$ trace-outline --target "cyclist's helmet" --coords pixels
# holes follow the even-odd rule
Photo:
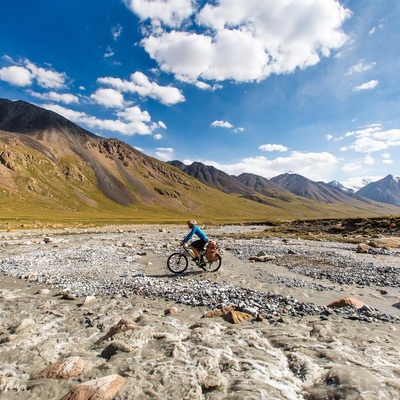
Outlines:
[[[195,226],[197,224],[196,220],[190,220],[186,222],[188,223],[187,224],[191,227]]]

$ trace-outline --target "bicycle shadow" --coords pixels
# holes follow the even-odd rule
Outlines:
[[[168,272],[161,274],[157,274],[145,275],[152,278],[159,278],[157,279],[164,278],[168,278],[175,279],[179,277],[188,277],[201,275],[206,273],[206,271],[202,270],[198,269],[200,270],[193,270],[185,271],[182,273],[176,273]]]

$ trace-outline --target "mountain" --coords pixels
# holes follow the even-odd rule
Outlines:
[[[400,206],[400,177],[393,177],[393,175],[389,175],[384,178],[376,182],[373,182],[368,184],[356,192],[358,195],[377,201],[384,203]]]
[[[196,218],[204,220],[261,220],[271,213],[269,207],[235,196],[231,196],[202,184],[173,166],[143,154],[127,144],[116,139],[106,139],[84,130],[58,114],[25,102],[0,99],[0,202],[3,219],[7,217],[29,219],[66,220],[70,219],[155,221],[162,221]]]
[[[0,99],[0,205],[1,209],[0,230],[4,221],[12,220],[16,223],[43,221],[104,223],[111,222],[181,222],[193,217],[203,222],[228,222],[264,221],[277,218],[282,219],[356,216],[373,216],[394,214],[397,207],[372,201],[368,204],[330,203],[297,196],[260,177],[243,174],[237,178],[211,167],[196,162],[186,170],[183,163],[175,162],[171,165],[146,155],[120,140],[103,138],[83,129],[60,115],[25,102]]]
[[[190,165],[186,165],[179,161],[175,160],[168,163],[175,166],[189,175],[197,179],[201,182],[207,185],[226,193],[248,194],[253,193],[253,190],[242,184],[235,178],[220,170],[219,170],[212,166],[208,166],[199,162],[194,162]]]
[[[338,189],[348,194],[350,194],[354,193],[354,190],[346,187],[336,180],[329,182],[326,184],[336,189]]]

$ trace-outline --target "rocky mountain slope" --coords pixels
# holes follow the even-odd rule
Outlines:
[[[400,178],[389,175],[384,178],[376,182],[370,183],[362,188],[356,192],[357,194],[373,200],[381,202],[395,205],[400,206]]]
[[[16,218],[35,220],[102,220],[146,222],[151,221],[181,221],[192,217],[200,219],[204,222],[259,221],[275,218],[310,218],[361,215],[384,215],[393,214],[396,207],[385,206],[380,203],[362,204],[329,203],[313,199],[300,198],[282,189],[268,181],[244,175],[239,179],[212,168],[206,168],[199,162],[188,171],[197,175],[199,180],[182,170],[182,164],[171,165],[148,156],[119,140],[103,138],[83,129],[57,114],[25,102],[0,99],[0,203],[2,211],[1,219]]]

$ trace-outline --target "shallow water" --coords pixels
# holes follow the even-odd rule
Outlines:
[[[3,276],[0,286],[0,399],[59,399],[78,383],[117,373],[128,380],[116,399],[124,399],[277,399],[314,400],[347,399],[367,400],[400,398],[400,325],[376,321],[369,323],[348,319],[341,315],[272,318],[261,322],[247,322],[237,325],[230,324],[221,317],[201,318],[208,309],[204,307],[192,307],[160,299],[146,299],[136,296],[98,297],[96,302],[82,307],[83,299],[63,300],[58,289],[51,287],[50,294],[37,294],[40,286],[20,279]],[[275,292],[323,305],[339,297],[352,295],[385,312],[400,313],[392,306],[399,300],[399,288],[384,288],[371,286],[337,285],[327,280],[315,280],[295,273],[276,263],[251,263],[226,250],[222,270],[206,277],[222,285],[227,282],[260,290]],[[145,239],[138,239],[143,233],[72,235],[61,241],[45,246],[42,242],[21,244],[27,239],[9,239],[9,245],[0,248],[0,260],[29,252],[53,251],[73,256],[74,246],[90,249],[92,245],[117,246],[110,254],[122,269],[126,262],[130,268],[123,278],[127,280],[137,272],[144,273],[154,279],[178,284],[204,278],[204,274],[190,267],[187,275],[176,280],[165,268],[165,258],[172,249],[169,242],[181,233],[159,233],[153,229]],[[80,378],[66,380],[52,379],[30,380],[30,376],[52,363],[70,356],[79,356],[89,362]],[[99,355],[112,340],[93,344],[123,317],[136,322],[140,329],[117,334],[114,338],[132,347],[130,353],[118,352],[107,360]],[[284,244],[278,240],[261,242],[264,248],[279,252],[282,246],[310,251],[316,245],[323,251],[336,251],[341,256],[355,253],[352,246],[299,242]],[[325,286],[335,286],[332,290],[317,291],[314,286],[284,286],[273,281],[278,277],[289,278],[296,282],[310,282]],[[85,266],[64,260],[69,269],[83,267],[73,272],[77,278],[93,273],[87,260]],[[374,257],[362,256],[367,261],[396,263],[396,259]],[[165,316],[163,311],[172,305],[179,308],[179,314]],[[124,241],[132,241],[132,254],[120,247]],[[118,269],[109,270],[108,279],[120,278]],[[95,263],[94,268],[100,275],[106,270]],[[147,250],[147,255],[139,258],[134,254]],[[233,245],[232,241],[225,241],[225,247]],[[47,268],[44,255],[42,266]]]

